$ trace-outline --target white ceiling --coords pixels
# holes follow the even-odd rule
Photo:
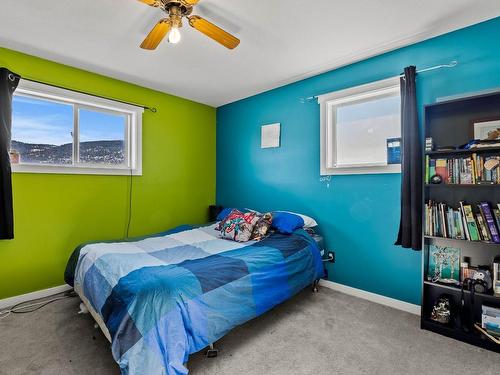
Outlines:
[[[162,14],[161,10],[152,8],[135,0],[83,0],[79,1],[57,0],[2,0],[0,18],[0,45],[6,47],[208,104],[218,106],[355,61],[500,15],[500,0],[312,0],[308,2],[303,0],[201,0],[194,13],[206,17],[240,38],[242,42],[236,50],[229,51],[185,24],[182,30],[183,39],[179,45],[173,46],[164,41],[155,52],[141,50],[138,46]]]

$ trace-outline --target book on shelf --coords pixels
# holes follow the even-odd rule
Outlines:
[[[479,241],[480,239],[479,230],[472,211],[472,206],[468,205],[464,205],[462,201],[460,203],[463,209],[463,213],[466,222],[469,235],[471,241]]]
[[[448,172],[447,167],[447,159],[436,159],[435,169],[435,173],[441,177],[443,181],[443,182],[448,183],[447,176]]]
[[[500,209],[498,208],[493,208],[493,212],[496,225],[499,230],[500,230]]]
[[[486,225],[481,214],[479,213],[476,214],[476,218],[478,225],[478,227],[480,231],[480,236],[482,240],[486,241],[490,241],[490,239],[489,234],[487,230]]]
[[[435,202],[431,200],[425,204],[425,223],[424,227],[426,236],[450,238],[455,239],[473,241],[483,241],[500,243],[500,203],[493,210],[488,202],[481,202],[477,207],[477,212],[474,212],[472,206],[462,201],[458,208],[451,207],[444,203]]]
[[[491,237],[491,240],[497,243],[500,243],[500,239],[499,230],[500,228],[497,228],[495,218],[494,218],[492,210],[487,202],[481,202],[481,204],[477,206],[480,210],[482,217],[484,218],[485,224],[488,230]]]
[[[465,157],[441,158],[433,158],[428,155],[426,157],[426,168],[425,181],[428,185],[432,176],[437,175],[441,177],[444,184],[500,184],[500,156],[494,155],[486,156],[473,153],[472,155]]]

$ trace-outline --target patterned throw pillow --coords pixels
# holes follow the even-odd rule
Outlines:
[[[236,209],[231,209],[231,210],[226,216],[221,219],[220,219],[219,223],[215,226],[215,230],[217,231],[221,231],[225,223],[234,211],[239,211]],[[218,219],[219,221],[219,217],[218,215]]]
[[[259,221],[256,224],[253,230],[251,235],[250,240],[260,241],[261,240],[265,237],[269,230],[272,224],[272,214],[270,213],[266,213],[259,217]]]
[[[233,213],[233,212],[240,213],[248,213],[239,210],[235,208],[224,208],[219,214],[216,219],[221,221],[216,225],[215,230],[217,231],[221,231],[226,221],[230,218]]]
[[[254,227],[260,218],[256,212],[243,213],[235,209],[219,224],[220,228],[221,236],[224,238],[239,242],[245,242],[249,241],[251,235]]]
[[[243,208],[244,209],[238,208],[224,208],[218,215],[216,220],[220,222],[215,226],[215,230],[220,231],[224,223],[234,209],[242,213],[246,213],[253,212],[260,216],[261,215],[263,215],[257,211],[251,209],[247,209]]]

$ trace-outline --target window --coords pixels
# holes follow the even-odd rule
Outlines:
[[[131,174],[138,175],[142,174],[141,155],[141,129],[143,109],[126,104],[27,81],[21,81],[14,95],[13,102],[11,154],[11,163],[13,172],[127,175]]]
[[[399,173],[401,169],[400,160],[400,140],[401,134],[399,77],[324,95],[318,98],[321,108],[321,175],[385,173]]]

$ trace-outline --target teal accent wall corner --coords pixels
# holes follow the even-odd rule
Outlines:
[[[424,105],[435,102],[437,98],[485,90],[500,87],[500,50],[498,43],[500,32],[500,17],[353,64],[218,108],[217,113],[217,203],[226,206],[251,207],[262,211],[284,209],[308,214],[317,220],[325,239],[327,248],[336,252],[336,263],[329,266],[329,280],[353,287],[416,304],[421,304],[421,253],[394,246],[399,224],[400,174],[332,176],[330,182],[320,178],[319,141],[319,106],[316,102],[302,103],[299,99],[396,76],[407,66],[412,65],[423,68],[458,60],[458,67],[423,73],[418,76],[417,93],[421,122]],[[277,122],[282,124],[281,147],[274,149],[260,149],[260,125]]]

